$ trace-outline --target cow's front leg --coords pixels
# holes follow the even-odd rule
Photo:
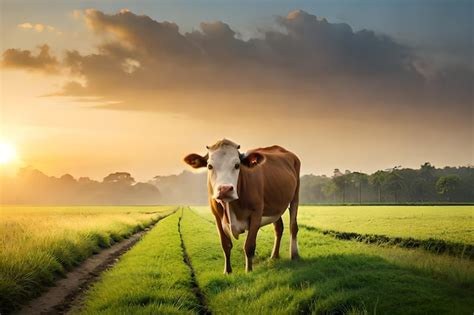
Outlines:
[[[222,248],[224,253],[225,260],[224,269],[224,274],[228,274],[232,272],[231,262],[230,258],[231,252],[231,250],[233,246],[232,241],[224,231],[221,223],[220,219],[216,217],[216,225],[220,236]]]
[[[260,226],[261,216],[251,216],[250,219],[249,229],[246,241],[245,242],[244,249],[246,257],[246,272],[249,272],[253,270],[253,263],[252,265],[253,258],[255,254],[256,244],[256,239],[258,231]]]

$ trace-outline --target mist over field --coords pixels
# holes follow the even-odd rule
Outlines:
[[[85,177],[74,178],[70,173],[59,177],[49,176],[34,168],[25,168],[20,171],[17,176],[11,177],[6,176],[0,177],[0,202],[4,204],[89,205],[146,205],[167,204],[208,205],[207,172],[198,172],[184,171],[176,175],[156,176],[145,182],[136,181],[129,172],[115,172],[98,181]],[[453,167],[437,168],[426,162],[419,169],[395,168],[368,174],[357,172],[335,170],[332,176],[303,175],[301,179],[300,200],[304,204],[415,203],[446,202],[472,202],[474,198],[474,167]]]

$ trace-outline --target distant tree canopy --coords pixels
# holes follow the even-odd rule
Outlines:
[[[207,197],[206,173],[194,173],[185,171],[178,175],[156,176],[146,183],[136,182],[129,172],[114,172],[105,177],[101,183],[86,177],[75,178],[69,174],[58,177],[48,176],[37,170],[30,168],[24,168],[14,177],[0,177],[0,202],[4,204],[126,204],[207,204]],[[300,202],[304,204],[375,203],[417,203],[456,202],[474,202],[474,167],[454,167],[436,168],[429,163],[425,163],[418,169],[413,169],[397,167],[368,174],[357,172],[334,170],[333,176],[305,175],[301,177],[300,192]]]
[[[446,196],[448,200],[454,195],[459,188],[461,181],[458,175],[448,175],[446,176],[442,176],[437,179],[436,184],[436,189],[438,193]]]
[[[302,203],[404,203],[441,202],[474,202],[474,167],[454,167],[436,168],[427,162],[421,165],[419,169],[414,169],[395,167],[391,169],[377,171],[370,175],[358,172],[347,171],[343,174],[336,168],[332,177],[309,175],[305,175],[301,179],[300,199]]]
[[[127,185],[131,185],[135,183],[135,179],[132,177],[130,173],[124,172],[116,172],[110,174],[103,179],[104,184],[105,183],[117,183]]]
[[[102,182],[96,181],[86,177],[81,177],[77,180],[68,173],[58,178],[46,175],[38,170],[30,168],[23,168],[18,173],[16,177],[0,177],[0,193],[1,203],[6,204],[65,204],[69,205],[80,204],[88,204],[97,205],[110,204],[114,205],[141,204],[156,204],[160,203],[160,193],[157,187],[148,183],[136,183],[132,176],[126,172],[119,172],[113,173],[105,177]]]

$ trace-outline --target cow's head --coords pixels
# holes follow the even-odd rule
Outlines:
[[[240,172],[242,167],[252,168],[264,161],[264,156],[257,152],[252,152],[246,155],[239,153],[240,146],[229,140],[224,139],[211,146],[206,146],[208,153],[204,156],[199,155],[194,153],[189,155],[184,158],[185,162],[195,168],[208,167],[208,179],[212,192],[212,198],[219,202],[230,202],[238,199],[237,186]]]

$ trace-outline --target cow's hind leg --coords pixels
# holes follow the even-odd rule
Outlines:
[[[298,259],[299,257],[297,238],[298,231],[297,216],[299,201],[299,177],[298,179],[297,186],[295,194],[290,204],[289,210],[290,216],[290,255],[291,259]]]
[[[298,206],[297,204],[295,205],[290,205],[290,255],[291,259],[298,259],[299,257],[297,238],[298,231],[297,218],[297,214]]]
[[[283,222],[281,216],[277,221],[273,223],[275,231],[275,238],[274,245],[271,257],[272,259],[276,259],[280,257],[279,255],[280,245],[281,240],[284,228]]]

